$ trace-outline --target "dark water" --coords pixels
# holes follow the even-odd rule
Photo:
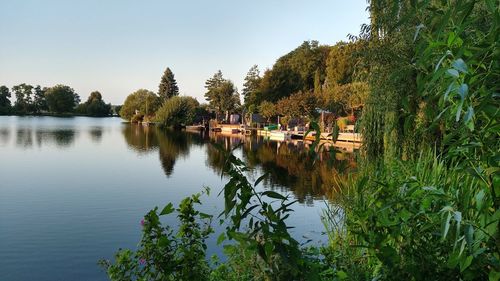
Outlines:
[[[271,189],[298,199],[294,213],[289,220],[289,224],[295,226],[294,235],[300,240],[310,238],[316,241],[325,241],[320,215],[326,199],[335,196],[334,172],[354,167],[353,155],[339,153],[334,157],[326,156],[314,166],[303,143],[281,143],[250,137],[203,136],[195,133],[165,131],[152,127],[123,124],[116,118],[102,118],[0,117],[0,280],[106,280],[106,274],[96,265],[100,258],[111,258],[118,248],[135,248],[140,238],[140,220],[144,214],[155,206],[163,207],[168,202],[178,203],[182,198],[201,191],[205,185],[212,188],[211,197],[203,197],[202,211],[218,215],[224,202],[217,196],[226,180],[220,177],[223,159],[211,142],[217,142],[228,148],[240,145],[235,153],[254,169],[249,176],[254,179],[267,171],[270,175],[258,188]],[[209,247],[209,254],[220,254],[220,249]],[[208,243],[215,246],[216,235]],[[173,217],[165,222],[175,225]]]

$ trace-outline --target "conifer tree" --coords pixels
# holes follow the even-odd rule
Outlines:
[[[174,75],[170,68],[167,67],[161,79],[159,86],[159,90],[158,94],[163,102],[170,98],[179,94],[179,91],[176,80],[175,81]]]

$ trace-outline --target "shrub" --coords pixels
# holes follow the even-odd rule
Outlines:
[[[190,97],[186,97],[174,96],[166,101],[158,110],[156,114],[155,120],[163,126],[170,127],[175,127],[183,125],[191,124],[194,120],[196,115],[196,111],[199,104],[194,98]]]
[[[114,263],[101,259],[100,264],[105,268],[111,280],[208,280],[210,271],[208,263],[205,259],[206,246],[205,241],[212,230],[210,223],[212,217],[195,210],[195,204],[200,204],[200,193],[182,200],[176,210],[170,203],[158,214],[158,207],[149,212],[141,223],[143,227],[143,235],[137,251],[121,250],[116,254]],[[176,212],[180,224],[176,235],[170,226],[163,227],[160,220],[161,216],[167,215]]]

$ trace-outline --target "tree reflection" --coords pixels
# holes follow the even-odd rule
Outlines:
[[[166,130],[153,126],[144,126],[136,124],[128,124],[123,127],[122,132],[126,141],[130,148],[139,153],[150,153],[158,150],[160,162],[166,176],[169,177],[172,175],[176,161],[180,157],[185,157],[189,154],[189,150],[192,145],[200,145],[204,143],[202,136],[194,134],[190,134],[172,130]]]
[[[284,192],[292,191],[299,202],[313,205],[313,199],[334,198],[338,189],[338,179],[346,174],[347,170],[355,168],[354,155],[333,150],[322,153],[316,158],[308,153],[309,149],[308,145],[303,142],[286,142],[265,141],[264,139],[255,137],[246,137],[241,139],[243,143],[242,149],[243,157],[248,166],[257,170],[261,173],[267,173],[270,175],[263,181],[263,185],[266,189],[277,190]],[[207,147],[207,164],[220,173],[225,162],[215,147]],[[223,145],[227,150],[228,146],[227,140],[220,138],[213,138],[213,141]],[[229,145],[229,147],[234,147],[234,145]]]
[[[346,170],[353,170],[356,166],[353,154],[340,152],[333,150],[314,156],[309,154],[309,145],[301,141],[293,142],[281,142],[269,141],[262,138],[236,135],[210,134],[210,141],[219,144],[227,150],[241,145],[241,149],[236,152],[237,156],[242,157],[249,167],[253,168],[254,174],[249,175],[255,177],[267,172],[269,176],[262,182],[264,188],[284,192],[292,192],[300,202],[312,205],[315,199],[334,198],[338,189],[338,179],[345,175]],[[165,130],[153,126],[149,127],[133,124],[125,125],[122,131],[125,139],[129,147],[138,153],[149,153],[158,151],[160,163],[166,176],[170,177],[174,171],[174,167],[179,157],[186,157],[193,145],[205,145],[206,160],[205,164],[217,173],[221,173],[224,166],[225,159],[215,146],[209,144],[204,134]]]
[[[91,129],[90,129],[89,133],[91,140],[97,143],[100,143],[102,141],[103,129],[100,127],[95,127]]]
[[[74,143],[76,133],[74,129],[59,129],[53,130],[28,127],[18,128],[16,135],[16,144],[21,147],[26,148],[31,148],[36,143],[40,147],[44,145],[55,144],[57,147],[62,148],[67,147]]]
[[[0,128],[0,140],[1,144],[5,144],[9,141],[10,135],[10,130],[6,128],[2,128],[1,130]]]

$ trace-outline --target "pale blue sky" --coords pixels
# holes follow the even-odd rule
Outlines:
[[[361,24],[368,21],[365,0],[350,0],[284,1],[262,0],[242,1],[232,0],[212,1],[94,0],[71,1],[67,0],[0,0],[0,85],[12,86],[24,82],[35,85],[49,86],[60,83],[72,86],[84,100],[92,90],[99,90],[107,102],[120,105],[127,95],[137,89],[144,88],[157,91],[160,78],[167,65],[174,73],[182,95],[191,95],[203,103],[204,81],[219,69],[241,89],[244,77],[252,64],[258,64],[261,71],[272,66],[276,59],[298,46],[305,40],[317,40],[322,44],[332,44],[345,39],[348,34],[357,34]]]

